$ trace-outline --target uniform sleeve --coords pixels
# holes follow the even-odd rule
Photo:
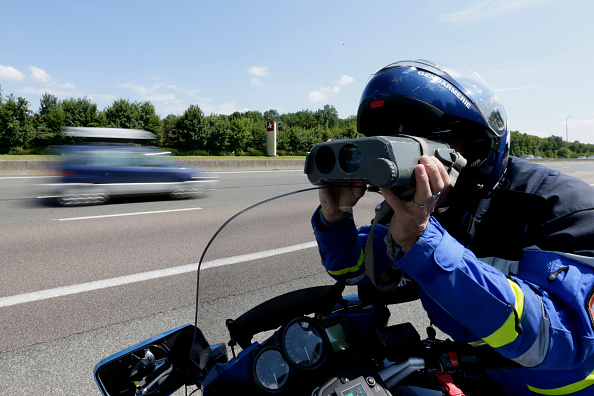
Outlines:
[[[425,306],[443,311],[436,314],[452,319],[467,330],[475,337],[482,340],[508,358],[522,361],[527,364],[539,364],[527,358],[528,354],[533,357],[535,348],[539,348],[539,338],[543,309],[540,298],[526,285],[521,281],[507,277],[494,268],[478,260],[470,250],[466,249],[444,230],[436,220],[431,218],[427,228],[419,240],[408,253],[395,262],[396,267],[404,272],[417,283],[422,292],[421,299],[430,299]],[[542,349],[537,352],[543,357]]]
[[[365,281],[364,276],[365,275],[362,244],[359,239],[358,232],[354,223],[353,217],[349,215],[340,223],[332,227],[328,227],[321,222],[320,215],[320,206],[314,213],[311,220],[323,265],[330,276],[334,279],[339,281],[343,281],[347,284],[354,285]]]
[[[352,215],[348,215],[343,221],[331,227],[327,226],[320,220],[319,207],[312,216],[312,225],[318,245],[322,263],[328,273],[333,279],[344,282],[349,285],[363,285],[371,282],[365,273],[364,255],[365,246],[371,226],[367,225],[357,229],[354,222]],[[385,237],[388,231],[385,225],[377,225],[374,232],[374,268],[377,273],[386,272],[392,268],[392,262],[386,253],[387,247],[385,243]]]

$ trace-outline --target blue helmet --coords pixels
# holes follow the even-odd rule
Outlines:
[[[444,141],[454,146],[457,142],[464,148],[462,154],[468,159],[468,164],[464,171],[472,186],[483,191],[490,191],[498,184],[506,169],[509,152],[509,135],[505,111],[502,105],[481,77],[474,73],[464,73],[423,60],[396,62],[383,68],[371,77],[362,93],[357,116],[357,127],[359,132],[367,136],[385,136],[399,134],[416,136]]]

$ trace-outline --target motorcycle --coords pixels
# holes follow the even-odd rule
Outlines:
[[[469,344],[437,339],[435,330],[430,326],[423,340],[411,323],[389,324],[390,312],[385,303],[363,300],[356,295],[343,295],[345,284],[337,283],[332,285],[309,287],[277,296],[254,307],[236,318],[224,321],[230,335],[227,343],[209,344],[196,323],[185,325],[148,339],[104,359],[95,366],[94,375],[97,386],[103,395],[170,395],[183,386],[193,386],[205,396],[241,394],[257,395],[368,396],[401,395],[406,396],[473,395],[494,394],[485,370],[518,367],[491,349],[478,347]],[[199,286],[200,265],[209,246],[223,228],[237,216],[267,200],[250,207],[232,217],[216,232],[207,245],[200,260],[197,281]],[[261,341],[253,340],[258,335]]]

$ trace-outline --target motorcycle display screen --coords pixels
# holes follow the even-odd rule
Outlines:
[[[326,333],[329,339],[331,345],[334,352],[339,352],[347,349],[350,347],[350,343],[347,341],[347,337],[346,332],[344,327],[341,323],[337,323],[332,325],[325,328]]]
[[[359,383],[345,390],[341,391],[341,396],[367,396],[368,394],[367,392],[361,383]]]

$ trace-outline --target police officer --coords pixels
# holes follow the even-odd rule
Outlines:
[[[519,364],[522,368],[493,371],[489,373],[510,395],[594,395],[594,189],[584,182],[540,165],[509,156],[509,134],[504,107],[480,77],[422,60],[397,62],[381,69],[370,79],[362,95],[358,111],[358,131],[368,137],[401,134],[439,140],[458,150],[468,160],[454,184],[443,164],[436,157],[422,156],[415,169],[416,191],[412,200],[404,202],[390,189],[380,189],[385,200],[372,224],[356,230],[351,210],[366,191],[360,186],[320,189],[320,205],[311,219],[325,268],[332,277],[368,290],[370,286],[386,295],[402,289],[412,290],[419,297],[433,324],[457,341],[480,342]]]

